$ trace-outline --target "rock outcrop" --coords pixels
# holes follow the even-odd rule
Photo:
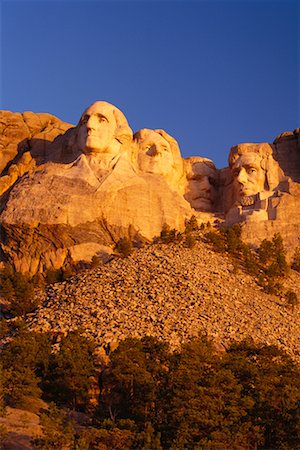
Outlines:
[[[159,234],[164,224],[182,231],[188,218],[195,214],[200,222],[215,221],[220,225],[230,226],[242,222],[244,238],[254,244],[266,237],[274,230],[280,231],[290,248],[299,245],[300,167],[299,129],[278,136],[273,144],[239,144],[231,149],[228,168],[217,170],[212,161],[199,156],[182,159],[177,141],[163,130],[143,129],[133,134],[124,114],[115,106],[105,102],[96,102],[84,111],[75,128],[48,114],[18,113],[2,112],[0,116],[0,171],[1,259],[12,263],[17,270],[31,273],[44,272],[49,268],[59,268],[65,264],[89,261],[95,255],[107,257],[120,237],[128,237],[134,242],[150,241]]]
[[[52,115],[46,113],[36,114],[31,112],[17,113],[13,113],[9,111],[0,111],[0,172],[1,176],[0,181],[0,195],[8,189],[23,175],[37,165],[56,158],[55,149],[58,147],[63,148],[62,141],[58,146],[53,144],[56,138],[65,134],[65,132],[73,126],[64,122]]]

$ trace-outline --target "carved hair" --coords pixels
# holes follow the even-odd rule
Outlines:
[[[191,157],[184,158],[184,163],[185,173],[188,179],[192,176],[191,172],[193,165],[198,164],[203,164],[217,173],[217,169],[213,161],[207,158],[198,156],[189,156]]]
[[[254,153],[260,155],[260,165],[264,172],[266,176],[267,190],[273,190],[277,187],[279,183],[283,178],[283,173],[277,161],[273,157],[273,149],[271,145],[267,143],[257,144],[247,143],[243,143],[245,144],[240,144],[231,148],[228,160],[230,169],[232,169],[239,157],[247,153]]]

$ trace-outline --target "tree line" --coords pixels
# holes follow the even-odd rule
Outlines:
[[[300,369],[285,352],[274,346],[254,344],[251,340],[235,343],[224,352],[217,351],[211,342],[204,337],[195,338],[185,343],[177,351],[171,351],[168,344],[153,337],[140,339],[129,338],[121,342],[117,348],[101,361],[95,357],[95,344],[76,330],[62,337],[59,347],[53,351],[50,336],[34,333],[19,325],[12,339],[6,343],[2,351],[2,387],[1,408],[3,412],[7,405],[23,407],[29,399],[41,397],[51,405],[41,416],[44,435],[34,440],[34,448],[46,450],[63,448],[78,449],[208,449],[300,449]],[[71,410],[85,412],[90,422],[78,431],[67,413]]]

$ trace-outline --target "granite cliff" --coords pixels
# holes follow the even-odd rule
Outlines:
[[[150,241],[159,234],[165,223],[181,232],[190,216],[196,215],[199,223],[209,221],[217,226],[229,226],[242,222],[244,239],[256,245],[264,238],[277,232],[281,233],[290,252],[299,244],[300,166],[300,130],[283,133],[276,138],[273,144],[263,143],[259,144],[245,143],[231,147],[227,168],[218,170],[212,161],[200,156],[182,158],[177,141],[163,130],[142,129],[133,134],[125,116],[117,107],[105,102],[95,102],[83,112],[77,126],[73,127],[48,114],[0,112],[0,186],[1,260],[10,262],[18,272],[33,274],[68,265],[88,262],[96,255],[106,260],[121,237],[128,237],[137,245]]]

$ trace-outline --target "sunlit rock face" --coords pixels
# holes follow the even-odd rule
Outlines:
[[[187,220],[195,213],[200,222],[215,221],[220,225],[230,226],[242,222],[244,236],[250,242],[256,242],[279,230],[290,247],[298,245],[300,190],[300,149],[299,130],[279,135],[273,144],[240,144],[230,149],[228,168],[218,170],[210,159],[197,156],[182,158],[177,141],[163,130],[145,128],[133,134],[125,115],[114,105],[98,100],[81,113],[77,126],[73,127],[48,114],[0,112],[0,183],[1,259],[12,263],[17,270],[33,274],[70,263],[87,262],[95,255],[106,256],[112,252],[115,244],[122,237],[127,236],[135,242],[150,241],[159,234],[164,224],[183,232]]]
[[[273,143],[275,157],[283,171],[286,176],[290,177],[292,181],[300,183],[300,128],[296,128],[293,132],[285,132],[278,135],[275,139]]]
[[[184,160],[184,170],[186,178],[186,183],[184,197],[196,211],[205,211],[210,212],[214,211],[215,207],[218,188],[218,180],[219,178],[218,171],[212,161],[206,158],[198,157],[189,157]]]
[[[173,228],[183,230],[187,219],[193,214],[190,206],[181,195],[173,190],[169,184],[170,178],[160,174],[140,170],[134,163],[133,151],[136,147],[132,139],[132,132],[123,113],[115,107],[105,102],[96,102],[83,113],[77,126],[69,132],[63,148],[67,149],[69,155],[73,155],[70,162],[48,161],[23,176],[10,192],[8,196],[2,196],[2,238],[1,247],[6,259],[12,262],[17,270],[31,273],[42,272],[51,267],[58,268],[67,262],[89,261],[96,254],[107,253],[121,237],[127,236],[137,242],[143,240],[149,241],[154,237],[159,235],[164,222]],[[182,164],[179,154],[178,161]]]
[[[115,106],[106,102],[100,101],[96,101],[84,111],[75,130],[68,143],[75,151],[85,154],[89,160],[103,168],[111,169],[121,155],[129,148],[125,145],[132,142],[132,131],[128,124],[127,120],[123,113]]]
[[[229,168],[232,182],[230,194],[231,200],[230,202],[231,208],[226,216],[226,222],[230,225],[234,223],[246,220],[258,221],[272,219],[274,218],[275,211],[270,206],[268,198],[278,197],[278,193],[280,182],[284,179],[284,175],[278,163],[274,158],[274,150],[272,146],[266,143],[258,144],[244,143],[231,148],[229,156]]]
[[[177,141],[163,130],[142,129],[134,134],[135,150],[135,160],[137,168],[142,172],[162,176],[170,187],[179,192],[183,181],[183,163]]]
[[[274,191],[283,177],[283,173],[279,166],[278,162],[273,158],[273,147],[269,144],[248,144],[240,144],[231,148],[229,158],[229,165],[233,179],[233,185],[234,201],[240,201],[243,197],[257,194],[266,191]]]
[[[18,179],[33,168],[45,162],[58,157],[59,149],[63,148],[64,135],[68,129],[72,128],[72,125],[63,122],[54,116],[45,113],[35,114],[31,112],[17,113],[13,113],[9,111],[0,111],[0,196],[15,184]]]

